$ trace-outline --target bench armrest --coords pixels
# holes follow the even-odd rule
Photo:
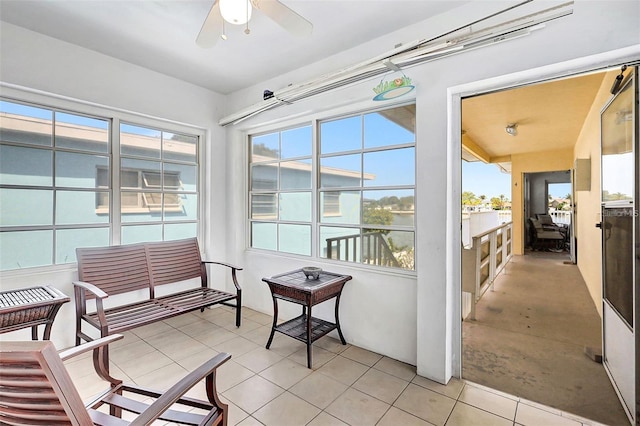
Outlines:
[[[214,264],[224,266],[230,268],[231,268],[232,280],[237,290],[237,291],[241,291],[241,288],[237,280],[236,271],[240,271],[243,270],[242,268],[226,263],[214,261],[202,261],[203,264]]]
[[[97,287],[89,283],[80,281],[74,281],[73,284],[75,287],[79,287],[84,289],[92,293],[98,298],[103,299],[108,297],[108,294],[103,291]]]
[[[158,418],[175,403],[181,399],[183,395],[204,378],[206,378],[206,391],[210,403],[220,409],[226,409],[226,405],[219,398],[215,386],[215,375],[216,369],[230,359],[231,355],[224,353],[220,353],[197,368],[178,382],[165,392],[143,412],[134,420],[130,424],[131,426],[140,425],[148,425]]]
[[[215,264],[224,266],[237,270],[243,270],[243,268],[235,266],[234,265],[222,262],[212,261],[208,261],[204,260],[201,262],[208,264]]]

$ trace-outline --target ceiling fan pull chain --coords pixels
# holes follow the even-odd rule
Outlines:
[[[250,0],[247,0],[246,11],[246,19],[247,17],[246,23],[246,27],[244,31],[245,34],[248,35],[250,34],[249,23],[249,12],[251,7],[252,7],[249,1]]]

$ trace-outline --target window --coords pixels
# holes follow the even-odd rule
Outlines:
[[[314,130],[317,147],[313,155],[311,126],[305,139],[284,138],[288,142],[283,146],[283,137],[289,130],[251,137],[251,214],[251,247],[283,251],[283,242],[294,240],[312,246],[307,250],[293,251],[296,253],[343,261],[413,270],[415,239],[415,105],[406,105],[340,118],[320,121]],[[303,239],[291,229],[283,226],[285,220],[299,226],[303,223],[310,234]],[[300,203],[282,202],[293,195],[299,198]],[[317,206],[318,216],[311,215],[312,206]],[[295,153],[296,157],[289,158],[287,153]],[[299,144],[294,150],[293,144]]]
[[[120,123],[117,117],[99,117],[7,100],[0,100],[0,202],[2,209],[0,216],[0,270],[8,270],[69,263],[75,262],[75,247],[95,246],[142,241],[183,238],[197,235],[198,215],[198,165],[197,158],[198,136],[180,134]],[[121,130],[118,138],[112,137],[114,125]],[[114,150],[119,153],[120,163],[113,164]],[[120,209],[120,215],[114,217],[114,209]]]
[[[198,173],[197,152],[198,140],[196,136],[173,133],[158,129],[127,123],[120,123],[120,200],[121,242],[128,243],[183,238],[197,235],[198,205]]]
[[[252,247],[305,255],[311,255],[312,185],[312,133],[310,125],[266,134],[252,136],[250,140],[251,147],[250,172],[250,210]]]

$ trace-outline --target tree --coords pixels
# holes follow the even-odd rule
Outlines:
[[[501,193],[499,197],[492,197],[490,200],[493,209],[496,210],[503,210],[506,202],[508,202],[508,199],[504,196],[505,195]]]
[[[381,225],[391,225],[393,222],[393,213],[389,210],[382,208],[369,205],[364,207],[363,214],[363,220],[365,224],[372,225],[378,224]],[[386,230],[371,230],[374,231],[378,231],[386,234],[390,231]]]
[[[264,143],[261,143],[253,145],[253,154],[257,155],[261,155],[272,158],[279,158],[279,151],[280,150],[267,147]]]
[[[471,206],[477,205],[479,202],[478,198],[477,198],[473,192],[469,191],[464,191],[462,194],[462,205]]]

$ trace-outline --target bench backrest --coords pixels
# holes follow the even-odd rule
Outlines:
[[[144,244],[127,245],[91,248],[76,248],[78,267],[78,280],[93,284],[108,294],[112,295],[139,290],[146,290],[151,293],[151,282],[146,252]]]
[[[155,242],[145,244],[148,258],[152,285],[157,286],[173,283],[194,278],[201,278],[203,287],[207,285],[206,278],[206,271],[202,263],[198,243],[196,238],[192,238],[182,240]]]
[[[198,243],[196,237],[182,240],[145,243],[94,248],[76,248],[79,280],[93,284],[108,294],[112,295],[139,290],[147,290],[150,298],[155,296],[154,287],[177,282],[194,278],[200,278],[203,286],[207,285],[206,271],[202,263]]]

